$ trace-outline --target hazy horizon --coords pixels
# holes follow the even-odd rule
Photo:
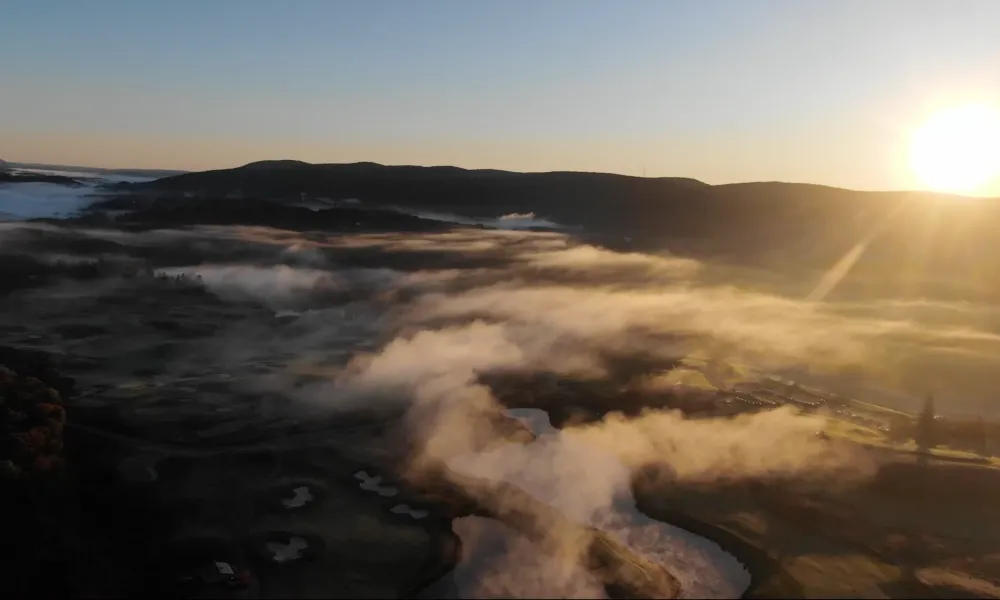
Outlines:
[[[968,195],[950,192],[936,192],[932,190],[908,189],[903,188],[897,189],[875,190],[848,188],[820,183],[802,181],[772,180],[768,181],[758,180],[746,180],[744,181],[728,181],[708,184],[715,186],[761,183],[776,184],[809,185],[842,189],[854,192],[925,193],[985,200],[1000,200],[1000,195]],[[244,163],[197,170],[161,168],[153,166],[149,167],[139,167],[116,165],[61,164],[48,162],[13,160],[1,157],[0,159],[15,165],[36,165],[40,167],[48,167],[102,169],[110,171],[125,170],[148,171],[176,171],[180,173],[193,173],[212,170],[223,170],[241,167],[251,163]],[[515,171],[507,169],[495,169],[491,167],[458,167],[469,170],[498,170],[519,173],[584,172],[630,176],[628,177],[667,178],[676,177],[694,179],[683,175],[640,175],[602,171],[579,171],[557,170],[533,171]],[[261,161],[272,161],[292,160],[317,165],[375,163],[384,166],[453,167],[458,165],[434,164],[418,165],[398,163],[392,164],[361,160],[349,161],[338,163],[302,161],[298,159],[278,158],[261,159]]]
[[[1,66],[0,157],[10,161],[115,168],[201,170],[232,167],[259,160],[292,159],[315,163],[370,162],[531,171],[595,171],[631,175],[690,177],[714,184],[754,181],[789,181],[871,191],[930,189],[911,172],[908,154],[914,132],[939,110],[967,101],[1000,107],[1000,42],[989,25],[1000,18],[1000,4],[984,0],[956,4],[940,0],[820,3],[761,1],[577,3],[349,2],[175,2],[165,6],[112,1],[84,5],[40,0],[10,2],[0,25],[0,54],[17,59]],[[947,190],[965,195],[1000,196],[1000,176],[970,191]]]

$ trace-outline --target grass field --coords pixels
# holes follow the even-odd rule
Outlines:
[[[693,488],[644,482],[635,487],[641,510],[652,516],[676,521],[682,515],[679,525],[713,539],[746,563],[755,577],[747,596],[761,598],[988,598],[1000,596],[1000,507],[993,500],[1000,491],[1000,470],[942,463],[920,467],[915,462],[890,465],[873,479],[859,486],[821,491],[798,489],[785,483]]]
[[[1000,598],[1000,502],[1000,459],[942,446],[934,449],[929,461],[920,460],[914,442],[894,443],[880,430],[828,416],[822,429],[833,443],[848,442],[871,448],[882,465],[876,477],[851,487],[830,482],[819,489],[786,481],[691,487],[650,479],[636,483],[636,496],[642,511],[714,540],[745,562],[755,580],[746,598]],[[858,402],[853,407],[870,415],[899,412]]]
[[[867,445],[888,445],[888,441],[882,433],[877,430],[843,420],[838,419],[828,418],[823,429],[824,432],[830,437]]]
[[[852,406],[876,414],[886,414],[896,416],[901,416],[912,417],[912,414],[891,408],[858,400],[854,399],[851,399],[847,402]]]
[[[863,445],[867,447],[898,452],[901,456],[918,455],[918,447],[912,440],[901,443],[892,442],[881,431],[840,419],[828,418],[823,429],[830,438],[846,441]],[[1000,467],[1000,457],[992,456],[983,456],[970,451],[950,448],[946,446],[936,446],[931,451],[930,459],[938,461],[948,461],[980,464],[986,466]]]

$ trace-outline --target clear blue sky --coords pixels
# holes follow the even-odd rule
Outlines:
[[[970,98],[996,103],[1000,98],[1000,0],[591,1],[587,0],[268,1],[252,0],[0,0],[0,156],[9,160],[194,169],[228,166],[263,158],[298,158],[315,162],[379,161],[538,170],[580,169],[697,177],[712,182],[770,179],[806,181],[863,188],[907,187],[904,150],[909,131],[937,107]]]

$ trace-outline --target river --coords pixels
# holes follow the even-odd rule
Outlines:
[[[563,512],[566,516],[580,524],[600,529],[644,556],[663,565],[681,584],[681,598],[738,598],[751,584],[750,574],[736,558],[711,541],[674,526],[651,519],[639,511],[631,491],[631,471],[618,458],[552,427],[546,412],[536,409],[511,409],[506,414],[527,424],[538,438],[528,445],[509,445],[485,452],[458,456],[448,460],[448,467],[459,474],[517,485],[535,499]],[[457,518],[453,528],[464,544],[460,564],[447,576],[422,594],[462,598],[509,597],[551,597],[606,598],[604,587],[573,561],[562,560],[558,551],[542,549],[498,521],[482,517]]]

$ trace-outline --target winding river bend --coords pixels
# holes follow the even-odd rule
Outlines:
[[[742,564],[716,543],[679,528],[648,518],[637,509],[630,487],[631,471],[616,457],[552,427],[547,412],[537,409],[510,409],[506,415],[523,421],[538,438],[528,445],[507,445],[490,451],[453,457],[446,465],[457,474],[516,485],[538,501],[561,512],[577,524],[598,529],[640,555],[665,567],[679,581],[681,598],[738,598],[749,586],[752,578]],[[543,548],[494,519],[472,516],[454,520],[454,531],[462,538],[464,550],[459,565],[445,578],[425,590],[422,596],[469,598],[498,597],[554,597],[603,598],[608,596],[599,581],[580,567],[560,558],[560,548]]]

